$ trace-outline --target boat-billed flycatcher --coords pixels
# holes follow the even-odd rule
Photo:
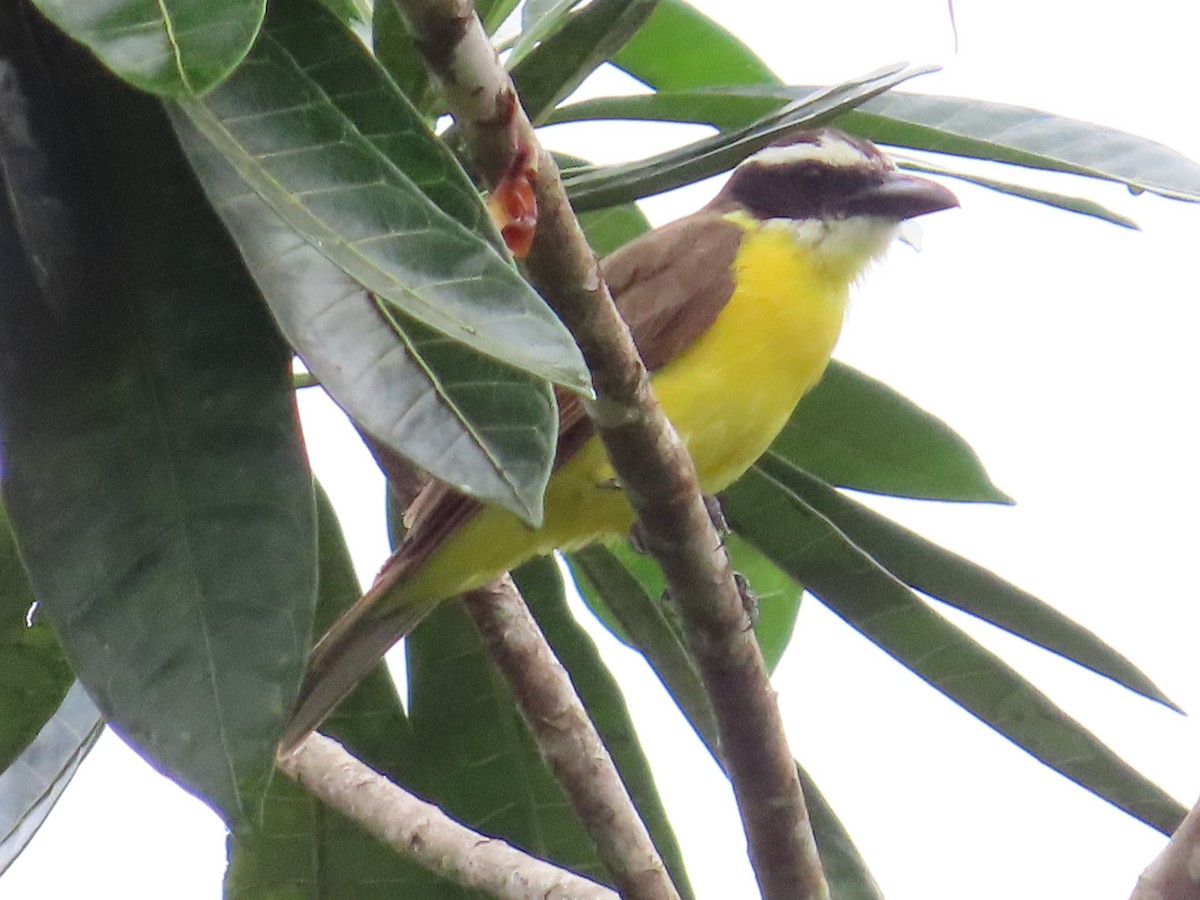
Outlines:
[[[851,285],[890,244],[902,220],[958,205],[953,193],[932,181],[899,172],[874,145],[830,130],[801,133],[754,153],[739,165],[714,200],[698,212],[639,237],[603,260],[602,271],[650,373],[658,400],[693,456],[703,491],[713,495],[743,474],[779,434],[801,397],[821,379],[839,334]],[[546,491],[544,524],[534,531],[505,510],[485,506],[438,483],[428,487],[409,508],[409,533],[371,589],[318,642],[282,747],[291,747],[313,729],[394,644],[442,601],[481,585],[531,557],[628,532],[635,517],[577,399],[560,392],[560,429],[555,469]]]

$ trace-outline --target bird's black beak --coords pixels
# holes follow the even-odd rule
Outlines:
[[[891,218],[899,221],[950,208],[958,207],[959,203],[954,193],[942,185],[931,180],[899,171],[887,172],[883,180],[864,187],[845,199],[845,211],[847,215],[870,215]]]

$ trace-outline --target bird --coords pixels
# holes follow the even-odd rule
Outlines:
[[[769,448],[801,399],[822,377],[840,334],[852,286],[888,248],[905,220],[958,206],[956,196],[940,183],[902,171],[871,142],[829,128],[796,132],[754,152],[738,164],[712,201],[696,212],[641,235],[600,261],[601,271],[648,371],[657,400],[692,455],[703,492],[713,496],[741,476]],[[407,535],[383,568],[373,587],[341,616],[314,646],[290,721],[279,744],[281,753],[297,746],[379,660],[441,602],[478,587],[536,555],[571,549],[631,531],[636,518],[578,396],[558,389],[559,431],[554,469],[545,492],[543,524],[535,530],[499,507],[487,506],[436,481],[419,493],[406,512]]]

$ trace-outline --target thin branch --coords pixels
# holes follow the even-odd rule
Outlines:
[[[601,738],[596,731],[566,672],[556,657],[510,577],[506,575],[462,597],[464,607],[488,648],[489,654],[508,683],[543,758],[552,769],[596,846],[607,871],[611,874],[622,897],[679,900],[679,896]]]
[[[537,230],[525,265],[532,281],[575,338],[590,369],[597,398],[588,410],[643,527],[644,543],[662,567],[669,590],[681,609],[689,641],[714,704],[730,775],[747,834],[750,855],[763,896],[769,900],[823,899],[829,896],[775,696],[734,581],[729,562],[700,494],[695,468],[679,438],[654,401],[645,370],[566,197],[554,161],[540,145],[504,69],[468,0],[393,0],[441,86],[479,172],[490,186],[496,186],[526,152],[536,162],[534,184],[538,213]]]
[[[357,823],[388,846],[434,872],[466,888],[482,890],[501,900],[617,900],[617,895],[605,887],[517,850],[503,841],[471,830],[442,813],[437,807],[412,796],[356,759],[335,741],[314,732],[293,752],[277,760],[278,768],[319,799]]]
[[[1200,801],[1197,801],[1174,833],[1165,847],[1143,872],[1131,896],[1131,900],[1200,900]]]

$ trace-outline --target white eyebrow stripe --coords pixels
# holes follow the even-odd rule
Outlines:
[[[784,165],[807,161],[816,161],[839,167],[870,165],[873,161],[853,145],[839,140],[827,141],[823,140],[819,143],[803,142],[780,146],[768,146],[747,157],[740,165],[755,163],[768,166]]]

